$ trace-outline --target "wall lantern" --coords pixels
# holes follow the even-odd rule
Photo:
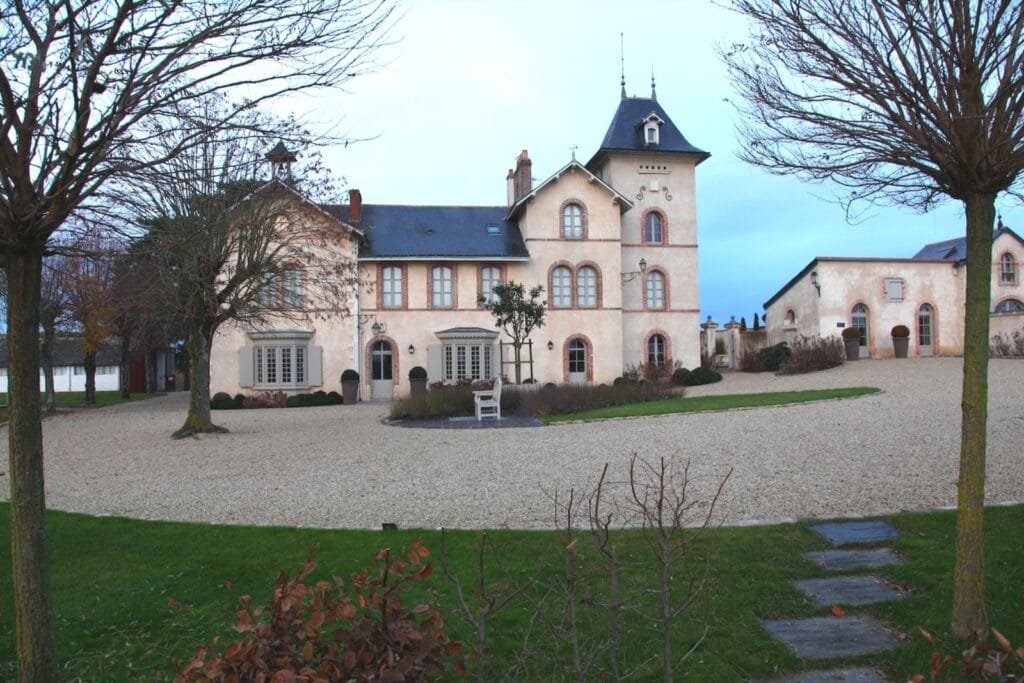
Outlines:
[[[547,347],[549,351],[550,351],[554,349],[554,346],[553,341],[549,340],[547,344]]]
[[[408,352],[411,356],[412,355],[415,353],[415,348],[413,344],[410,344],[408,348]]]
[[[646,272],[648,264],[645,259],[641,258],[638,265],[639,269],[638,271],[624,272],[621,275],[623,283],[634,280],[637,275],[641,275]]]
[[[810,279],[811,283],[815,288],[820,298],[820,291],[821,291],[818,272],[815,270],[810,273]]]
[[[371,330],[374,336],[379,335],[383,329],[383,325],[379,322],[375,322],[371,327]]]

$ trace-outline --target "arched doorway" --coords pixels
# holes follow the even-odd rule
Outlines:
[[[917,330],[919,354],[921,357],[933,355],[933,309],[931,305],[926,303],[921,305],[918,312],[918,332]]]
[[[568,383],[573,384],[585,384],[587,381],[587,365],[588,361],[586,343],[581,339],[577,338],[571,340],[568,345],[567,364]]]
[[[393,352],[391,344],[385,340],[379,340],[372,344],[370,354],[371,386],[371,400],[392,400],[394,393]]]

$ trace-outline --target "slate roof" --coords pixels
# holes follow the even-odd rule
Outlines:
[[[608,152],[623,151],[638,151],[646,153],[678,153],[699,155],[698,164],[711,154],[695,147],[688,142],[655,98],[626,97],[621,99],[618,107],[599,149],[586,166],[591,167],[600,161]],[[652,112],[665,122],[660,126],[659,145],[647,144],[644,139],[642,123]]]
[[[81,347],[81,339],[76,337],[57,337],[54,342],[53,363],[55,367],[66,366],[83,366],[84,353]],[[120,364],[120,355],[119,340],[111,338],[101,342],[96,361],[97,366],[111,366]],[[9,367],[9,359],[6,336],[1,336],[0,341],[0,367]]]
[[[967,257],[967,247],[966,236],[958,238],[927,244],[912,257],[916,259],[936,259],[963,262]],[[1024,244],[1024,240],[1011,229],[1003,225],[1001,219],[994,232],[993,240],[1004,234],[1008,234]]]
[[[364,236],[359,255],[360,260],[406,259],[469,260],[527,260],[529,255],[517,224],[506,220],[508,206],[420,206],[363,204],[359,222],[349,221],[349,205],[324,205],[325,211],[363,232]],[[488,226],[497,226],[497,233],[489,232]]]

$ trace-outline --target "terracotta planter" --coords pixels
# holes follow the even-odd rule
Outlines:
[[[897,358],[908,358],[909,338],[907,337],[893,337],[892,340],[896,359]]]
[[[426,396],[428,392],[427,385],[427,378],[415,379],[410,378],[411,395],[414,397],[422,396]]]
[[[844,340],[845,345],[846,357],[847,361],[855,361],[859,359],[860,339],[850,339],[848,340]]]
[[[358,401],[359,385],[359,380],[342,380],[342,391],[343,403],[347,405],[354,404]]]

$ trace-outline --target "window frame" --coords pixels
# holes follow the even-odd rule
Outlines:
[[[858,327],[862,330],[862,334],[860,338],[860,347],[870,348],[870,308],[862,302],[858,302],[851,307],[850,312],[850,325]],[[864,324],[858,324],[857,319],[862,317]],[[863,316],[860,316],[858,309],[863,309]]]
[[[570,240],[582,240],[587,238],[587,212],[584,204],[580,201],[576,199],[568,199],[561,205],[559,213],[559,234],[561,239]],[[577,209],[578,226],[567,222],[567,217],[572,209]]]
[[[456,270],[452,265],[439,264],[431,266],[428,270],[429,296],[430,309],[448,310],[457,308],[457,277]],[[444,284],[448,283],[447,302],[445,298]],[[439,292],[437,288],[438,284],[442,285]],[[444,275],[446,271],[448,276],[446,281]],[[436,302],[440,299],[440,303]]]
[[[252,350],[251,358],[252,366],[252,388],[256,390],[298,390],[310,388],[310,353],[313,332],[296,330],[285,331],[262,331],[249,333],[249,346]],[[272,352],[275,371],[275,381],[267,381],[266,362],[269,357],[267,352]],[[284,373],[280,371],[287,367],[290,380],[286,381],[282,379]]]
[[[659,331],[655,331],[648,335],[645,344],[645,362],[648,367],[664,368],[670,361],[669,348],[667,335]],[[659,351],[657,347],[660,342],[660,362],[657,358]],[[652,353],[655,359],[652,363]],[[654,347],[652,352],[652,345]]]
[[[1008,297],[998,302],[993,309],[993,313],[1016,313],[1024,311],[1024,302],[1014,297]]]
[[[406,270],[403,264],[380,264],[378,274],[378,308],[391,310],[407,308]],[[397,280],[393,277],[389,277],[389,273],[393,274],[397,270]],[[397,296],[394,288],[394,284],[398,285]],[[389,282],[391,286],[391,291],[387,292]]]
[[[595,309],[600,308],[601,283],[600,272],[596,265],[591,263],[583,263],[578,266],[575,273],[575,281],[573,289],[576,309]],[[587,283],[583,275],[585,271],[589,271],[591,281]],[[585,286],[590,291],[582,291]]]
[[[489,303],[495,300],[493,293],[493,286],[499,284],[505,284],[505,274],[504,270],[501,266],[485,264],[478,267],[478,303],[480,308],[484,308],[484,302]],[[488,280],[484,274],[489,271],[497,271],[497,277],[489,291],[486,284]]]
[[[667,244],[667,218],[664,212],[659,209],[652,208],[643,213],[641,224],[641,244],[646,245],[663,245]],[[649,228],[652,217],[657,218],[659,224],[658,229],[659,239],[655,240],[649,238]]]
[[[644,310],[657,311],[665,311],[669,309],[668,300],[668,278],[664,271],[658,268],[650,269],[644,275],[644,289],[643,293],[644,301]],[[654,292],[660,294],[660,302],[657,306],[652,304],[652,283],[656,281],[660,281],[660,292]]]
[[[999,273],[999,284],[1003,286],[1015,286],[1019,283],[1017,261],[1013,254],[1009,252],[1005,252],[1000,256]]]
[[[564,310],[573,308],[575,290],[574,275],[572,267],[564,263],[556,263],[552,267],[549,273],[549,308],[554,309]],[[556,275],[560,271],[565,271],[565,278],[560,278],[564,282],[559,282],[556,288]]]

